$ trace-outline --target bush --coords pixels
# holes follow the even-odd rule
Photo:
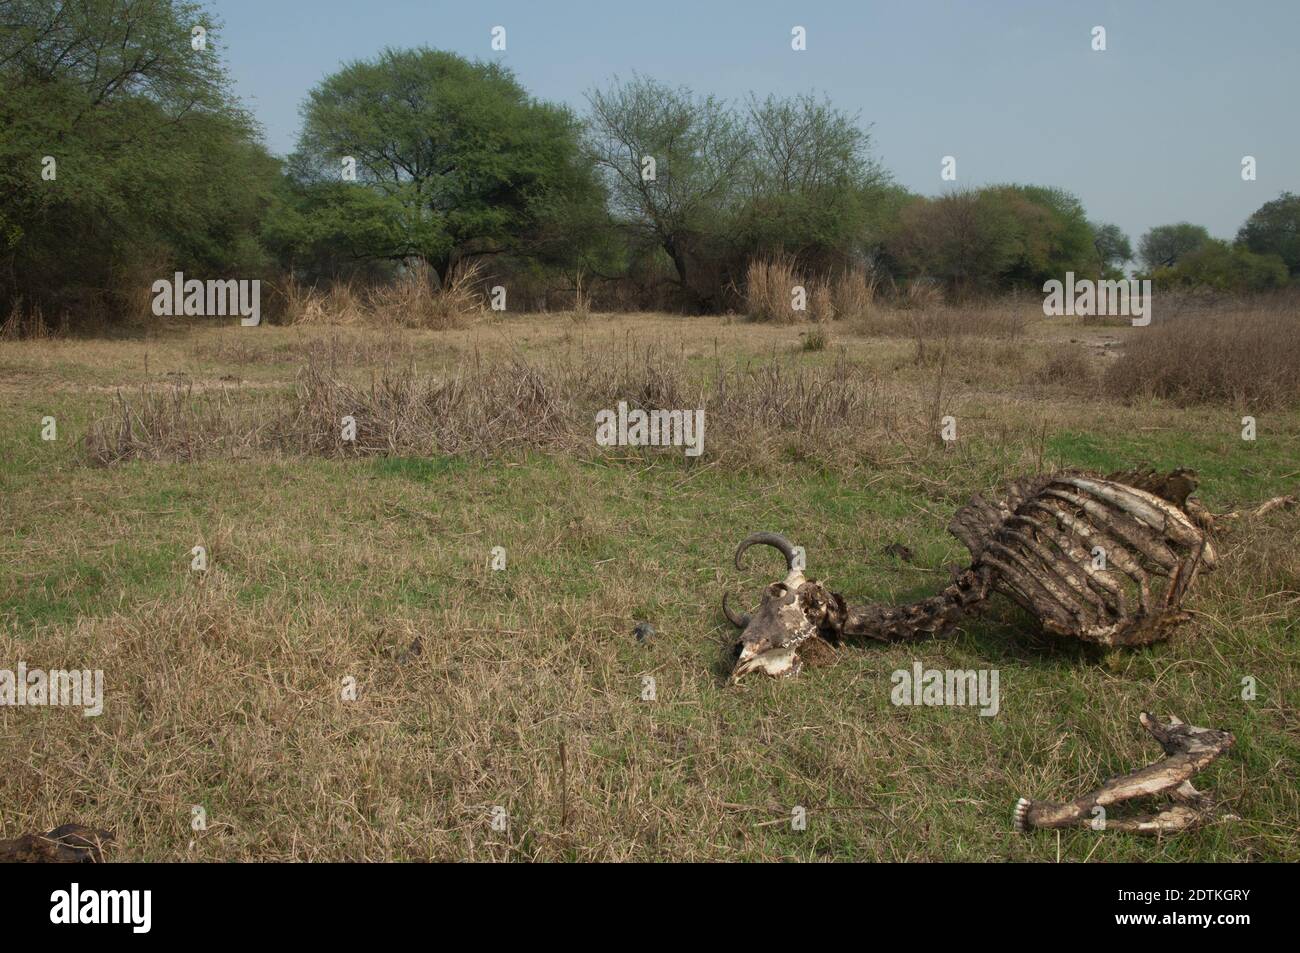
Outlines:
[[[1106,373],[1105,387],[1112,395],[1124,398],[1164,397],[1182,404],[1201,402],[1223,403],[1243,407],[1289,406],[1300,402],[1300,309],[1283,310],[1262,305],[1250,310],[1222,310],[1197,313],[1157,322],[1133,335],[1126,349]]]
[[[1289,281],[1288,267],[1277,254],[1260,255],[1240,246],[1231,246],[1223,241],[1211,239],[1200,247],[1182,256],[1174,267],[1156,269],[1151,278],[1158,287],[1207,287],[1215,290],[1241,293],[1265,291],[1284,287]]]

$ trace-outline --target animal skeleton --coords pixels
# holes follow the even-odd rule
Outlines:
[[[755,670],[774,676],[797,675],[805,662],[834,654],[833,647],[852,640],[900,641],[944,633],[997,590],[1030,611],[1047,631],[1108,646],[1140,645],[1162,639],[1189,616],[1181,610],[1182,599],[1199,572],[1215,568],[1216,554],[1207,534],[1214,520],[1190,495],[1196,488],[1195,473],[1182,469],[1163,475],[1144,469],[1104,477],[1075,470],[1011,481],[990,499],[977,495],[953,517],[948,530],[971,551],[972,561],[941,593],[910,605],[849,607],[842,596],[807,576],[791,542],[777,533],[755,533],[741,542],[734,557],[738,569],[745,551],[756,544],[775,547],[786,557],[787,577],[768,586],[755,613],[736,616],[723,598],[724,613],[741,632],[733,647],[735,680]]]
[[[723,612],[741,632],[734,646],[733,680],[755,670],[778,677],[797,674],[804,663],[834,653],[834,646],[854,638],[896,641],[943,633],[999,590],[1033,613],[1047,631],[1108,646],[1141,645],[1161,639],[1189,616],[1181,610],[1182,599],[1201,569],[1213,570],[1217,556],[1208,536],[1214,520],[1191,496],[1196,487],[1195,473],[1182,469],[1163,475],[1147,469],[1104,477],[1074,470],[1013,481],[991,499],[978,495],[953,518],[948,529],[971,550],[972,562],[939,594],[910,605],[849,608],[842,596],[805,575],[796,550],[783,535],[757,532],[741,542],[734,557],[737,569],[747,548],[762,544],[777,548],[786,558],[788,576],[766,588],[757,612],[736,617],[723,597]],[[1165,748],[1167,758],[1133,772],[1065,805],[1020,798],[1013,815],[1015,829],[1083,825],[1142,833],[1174,832],[1202,825],[1218,814],[1214,802],[1191,785],[1190,778],[1235,743],[1229,732],[1184,725],[1177,717],[1163,724],[1144,712],[1139,721]],[[1165,793],[1176,802],[1153,815],[1109,818],[1104,809],[1119,802]]]

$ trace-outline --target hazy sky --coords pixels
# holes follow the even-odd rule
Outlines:
[[[1134,241],[1151,225],[1187,220],[1204,225],[1216,236],[1230,238],[1248,213],[1283,190],[1300,192],[1300,54],[1300,0],[1258,0],[1244,5],[1178,0],[1099,2],[1056,0],[773,2],[769,0],[603,0],[490,0],[213,0],[208,7],[226,22],[222,42],[238,91],[264,126],[268,145],[279,154],[291,151],[299,130],[298,108],[310,88],[345,61],[371,57],[384,47],[425,45],[507,64],[532,94],[585,110],[584,91],[635,71],[728,98],[816,90],[872,127],[877,155],[903,186],[928,195],[944,191],[939,168],[944,154],[957,157],[958,186],[1008,181],[1061,186],[1079,195],[1092,219],[1118,223]],[[507,51],[492,52],[490,30],[498,24],[507,28]],[[1241,180],[1242,156],[1257,158],[1257,181]],[[791,50],[791,28],[806,27],[807,51]],[[1093,52],[1091,32],[1105,26],[1107,51]]]

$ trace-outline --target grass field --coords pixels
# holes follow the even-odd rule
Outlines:
[[[105,712],[91,719],[72,709],[0,707],[0,838],[75,821],[116,831],[113,860],[709,859],[1300,861],[1300,514],[1289,509],[1226,524],[1219,571],[1201,579],[1189,602],[1195,620],[1164,645],[1112,653],[1049,639],[1005,599],[945,640],[845,649],[838,663],[788,680],[726,683],[724,589],[752,598],[781,572],[775,553],[751,554],[746,575],[729,565],[736,541],[755,529],[781,530],[807,549],[809,570],[854,601],[911,600],[938,590],[965,552],[944,527],[968,496],[1017,474],[1055,467],[1195,467],[1206,506],[1223,513],[1300,485],[1300,411],[1259,410],[1257,440],[1241,440],[1241,406],[1119,399],[1104,387],[1104,369],[1143,329],[1037,317],[1031,311],[966,335],[900,322],[836,323],[828,345],[806,344],[807,328],[664,315],[516,316],[443,331],[182,322],[107,338],[1,342],[0,665],[104,669]],[[1234,732],[1238,745],[1201,778],[1241,819],[1162,840],[1089,832],[1012,834],[1010,812],[1018,796],[1066,801],[1158,754],[1136,722],[1143,709]],[[704,453],[596,447],[592,411],[623,399],[690,408],[699,393],[710,407]],[[917,661],[927,668],[999,670],[1001,711],[892,706],[890,673]],[[443,417],[424,419],[407,381],[461,381]],[[365,409],[360,447],[333,442],[328,421],[351,402]],[[956,418],[956,444],[936,439],[942,416]],[[881,552],[896,541],[916,552],[911,565]],[[190,571],[193,546],[207,548],[209,571]],[[58,440],[41,440],[43,417],[56,418]],[[345,677],[359,685],[355,702],[340,698]],[[206,830],[191,829],[193,806],[205,809]],[[506,549],[505,571],[489,567],[496,546]],[[1240,697],[1245,676],[1258,682],[1255,700]],[[807,810],[805,831],[790,824],[796,806]],[[643,642],[632,635],[639,620],[656,630]]]

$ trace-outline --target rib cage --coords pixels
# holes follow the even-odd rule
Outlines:
[[[1186,619],[1179,606],[1199,570],[1214,568],[1215,552],[1205,532],[1180,506],[1195,486],[1194,478],[1184,470],[1162,478],[1148,472],[1118,474],[1106,479],[1074,471],[1018,482],[1006,487],[995,503],[976,498],[954,518],[950,530],[970,548],[975,566],[989,569],[991,585],[1037,616],[1046,630],[1106,645],[1139,644],[1163,638],[1170,627]],[[1151,490],[1165,490],[1174,501]]]
[[[1207,533],[1212,521],[1206,511],[1188,497],[1196,488],[1195,474],[1182,469],[1163,475],[1149,470],[1136,470],[1104,477],[1078,470],[1026,478],[1007,484],[991,499],[978,495],[955,515],[948,529],[971,550],[973,561],[942,593],[908,606],[875,606],[849,610],[843,634],[891,641],[941,633],[957,622],[965,612],[980,606],[992,590],[1000,591],[1034,614],[1048,631],[1105,645],[1134,645],[1159,640],[1188,616],[1179,608],[1186,591],[1200,571],[1213,569],[1216,557]]]

